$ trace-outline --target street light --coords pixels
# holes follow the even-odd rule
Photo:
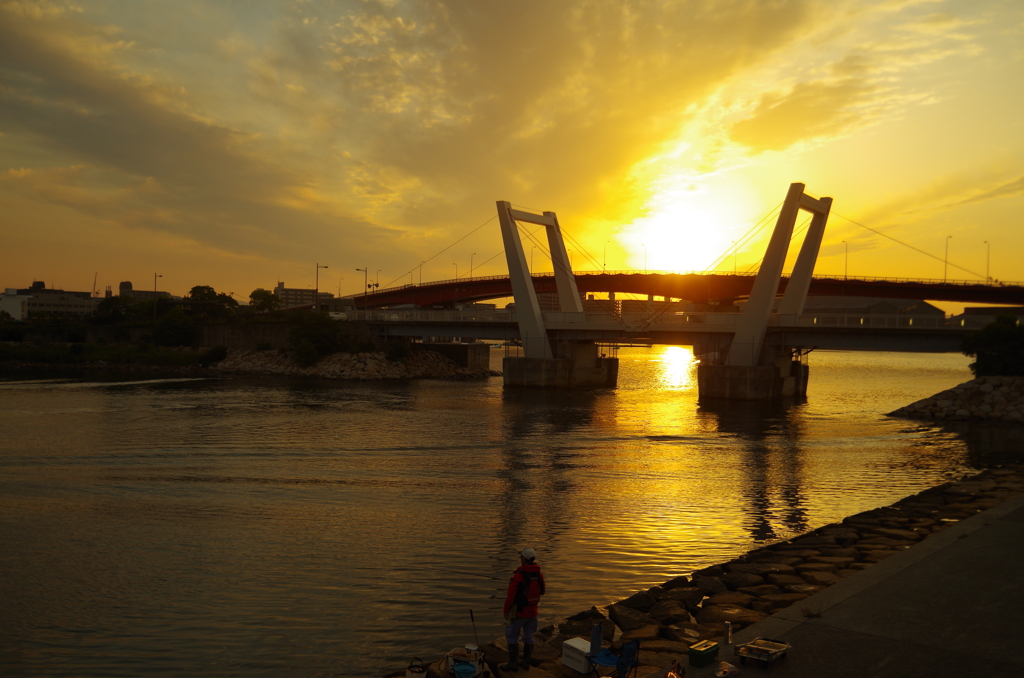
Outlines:
[[[164,276],[154,273],[154,299],[153,297],[154,305],[154,321],[157,317],[157,278]]]
[[[315,289],[313,309],[315,312],[319,310],[318,297],[318,275],[320,269],[326,269],[329,267],[325,265],[322,266],[317,263],[316,264]]]
[[[736,275],[738,266],[737,261],[738,249],[735,244],[739,241],[734,240],[732,242],[734,257],[734,275]]]
[[[419,265],[419,284],[422,285],[422,267],[425,262],[426,261],[421,261]]]
[[[607,268],[606,263],[607,265],[607,244],[611,241],[606,241],[604,245],[603,264],[603,272],[606,272]]]
[[[948,249],[949,241],[953,236],[948,234],[945,241],[945,248],[944,271],[943,282],[945,283],[947,280],[948,266]]]
[[[458,280],[458,270],[457,263],[455,262],[453,262],[453,266],[455,267],[455,280]]]
[[[647,254],[646,245],[642,243],[642,247],[644,252],[644,272],[646,275],[647,271]]]
[[[844,272],[844,281],[848,276],[848,241],[842,241],[845,246]]]
[[[984,244],[986,244],[986,283],[991,282],[991,278],[989,274],[990,268],[989,269],[990,259],[990,244],[988,241],[984,241]]]
[[[357,268],[356,271],[359,272],[364,272],[364,312],[368,307],[368,298],[367,300],[369,286],[368,281],[368,268]]]
[[[471,259],[470,272],[468,277],[471,279],[473,276],[473,262],[475,255],[475,253],[471,253]]]

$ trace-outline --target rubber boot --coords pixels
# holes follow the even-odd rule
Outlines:
[[[524,670],[529,670],[531,665],[530,660],[534,647],[534,643],[523,643],[523,656],[519,664]]]
[[[503,664],[498,667],[501,671],[516,672],[519,668],[519,664],[517,663],[519,651],[519,643],[508,644],[508,652],[509,660],[507,664]]]

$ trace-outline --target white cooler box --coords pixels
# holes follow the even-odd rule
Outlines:
[[[588,673],[591,669],[589,660],[587,656],[590,649],[590,641],[577,637],[566,640],[563,644],[562,664],[567,666],[582,674]]]

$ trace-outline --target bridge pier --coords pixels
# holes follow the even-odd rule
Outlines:
[[[719,364],[699,364],[697,370],[699,399],[765,400],[791,398],[799,400],[806,398],[809,369],[798,352],[792,355],[780,355],[768,365],[758,366],[750,366]]]
[[[584,387],[613,387],[617,384],[618,358],[609,358],[599,355],[597,344],[589,341],[558,341],[554,358],[504,357],[502,366],[504,386],[519,386],[549,388]]]

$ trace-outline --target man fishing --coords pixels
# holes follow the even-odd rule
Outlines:
[[[534,647],[534,634],[537,628],[538,606],[540,596],[545,593],[544,577],[539,566],[535,563],[536,552],[528,547],[519,552],[521,564],[515,571],[509,583],[506,599],[503,608],[503,613],[507,623],[505,634],[508,647],[509,662],[498,667],[503,671],[517,671],[520,667],[526,670],[530,669],[530,660]],[[518,661],[520,635],[522,635],[523,648],[522,659]]]

